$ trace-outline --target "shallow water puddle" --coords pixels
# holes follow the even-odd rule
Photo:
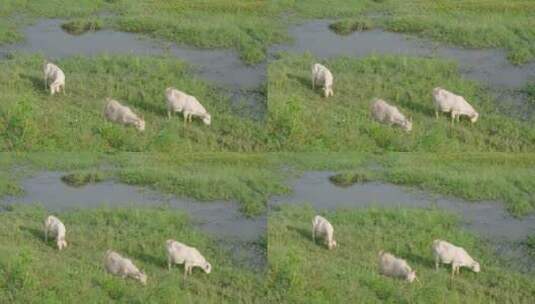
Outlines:
[[[26,204],[40,203],[51,212],[75,208],[94,208],[103,206],[116,207],[141,206],[145,207],[168,206],[185,211],[192,219],[195,225],[218,240],[223,246],[231,250],[238,261],[245,261],[248,265],[262,267],[266,264],[264,254],[261,248],[255,244],[266,232],[266,217],[247,218],[242,215],[237,204],[227,201],[202,202],[170,196],[165,196],[154,191],[138,187],[107,181],[75,188],[64,184],[60,178],[65,174],[58,172],[43,172],[24,180],[21,184],[25,192],[21,197],[10,197],[0,201],[7,204],[19,203]]]
[[[491,242],[496,248],[497,252],[509,259],[515,259],[523,265],[531,264],[521,245],[528,235],[535,233],[535,214],[521,218],[515,218],[509,215],[502,205],[496,202],[469,202],[454,198],[428,194],[424,192],[390,184],[374,182],[358,184],[347,187],[336,186],[330,182],[329,177],[334,173],[326,172],[307,172],[295,182],[292,194],[288,196],[274,198],[270,201],[270,205],[274,206],[287,203],[291,204],[308,203],[317,210],[326,209],[349,208],[384,207],[439,208],[452,212],[460,216],[465,227],[475,232]]]
[[[487,84],[491,87],[498,87],[510,89],[517,89],[523,87],[531,78],[535,79],[535,61],[518,67],[508,62],[504,51],[493,49],[469,49],[446,46],[419,38],[410,38],[406,35],[378,30],[356,32],[346,36],[338,35],[329,29],[329,25],[333,20],[315,20],[306,22],[290,29],[290,35],[295,39],[293,44],[273,47],[270,51],[275,52],[283,51],[301,53],[310,52],[316,56],[326,58],[344,55],[356,57],[362,57],[374,54],[385,54],[419,56],[433,56],[453,60],[458,62],[462,74],[471,79],[477,80]]]

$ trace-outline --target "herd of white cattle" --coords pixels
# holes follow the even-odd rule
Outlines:
[[[478,112],[461,96],[457,95],[439,87],[433,89],[432,94],[434,101],[435,111],[435,115],[438,120],[439,112],[450,113],[452,122],[460,120],[460,116],[467,116],[473,124],[476,122],[479,116]],[[412,119],[409,119],[400,112],[398,108],[381,99],[375,99],[372,104],[371,109],[371,114],[378,122],[390,125],[397,125],[409,133],[412,129]],[[312,66],[312,86],[314,90],[318,84],[322,88],[324,97],[334,96],[333,86],[334,80],[333,75],[329,69],[323,65],[317,63]]]
[[[172,87],[168,87],[165,91],[168,119],[176,112],[182,112],[185,123],[192,120],[192,117],[198,117],[207,125],[211,125],[211,115],[196,98]],[[479,116],[478,112],[462,97],[439,87],[435,87],[432,92],[435,108],[435,115],[438,120],[439,112],[450,113],[452,122],[460,120],[460,116],[467,116],[472,123],[476,122]],[[132,125],[139,131],[145,131],[145,120],[136,114],[128,107],[115,100],[107,97],[103,117],[112,122],[124,125]],[[398,108],[381,99],[375,99],[371,107],[371,114],[378,122],[390,125],[397,125],[409,133],[412,129],[412,121],[400,112]],[[62,91],[65,95],[65,73],[53,63],[45,62],[44,67],[44,73],[45,87],[49,87],[51,96]],[[334,78],[330,70],[323,65],[317,63],[312,66],[312,88],[315,89],[317,85],[322,87],[324,97],[334,96],[333,86]]]
[[[451,264],[451,273],[452,277],[460,272],[460,267],[466,267],[475,272],[480,272],[480,265],[462,248],[442,240],[434,240],[432,244],[432,250],[435,260],[435,267],[437,271],[440,263]],[[197,249],[171,239],[164,244],[167,252],[168,270],[171,271],[172,264],[184,264],[184,279],[189,273],[191,276],[193,267],[198,267],[208,274],[211,272],[212,266]],[[147,275],[138,269],[132,261],[111,250],[107,250],[104,259],[104,266],[109,273],[125,278],[129,277],[138,281],[145,285],[147,281]],[[404,259],[399,258],[387,252],[380,250],[379,255],[379,272],[386,276],[404,279],[409,282],[418,281],[416,274]],[[338,246],[334,236],[334,228],[328,220],[317,214],[312,221],[312,237],[315,244],[317,238],[323,238],[325,244],[330,251]],[[46,218],[44,225],[45,242],[49,241],[48,236],[55,238],[57,246],[60,251],[67,247],[65,225],[56,217],[51,215]]]
[[[477,273],[480,272],[480,264],[471,257],[464,248],[456,246],[446,241],[437,239],[433,241],[431,246],[435,261],[435,269],[438,270],[440,263],[447,264],[451,264],[451,273],[452,279],[455,274],[460,274],[460,267],[466,267]],[[379,273],[390,277],[401,278],[411,283],[416,280],[419,281],[416,275],[416,271],[412,269],[404,259],[397,257],[390,253],[381,250],[378,255],[378,263]],[[321,236],[324,240],[325,244],[330,250],[338,246],[334,238],[334,229],[332,225],[328,220],[318,214],[312,221],[312,233],[313,241],[316,242],[316,237]]]
[[[197,249],[171,239],[166,241],[165,246],[167,252],[168,270],[171,271],[172,264],[184,264],[184,280],[189,273],[191,276],[193,267],[198,267],[208,274],[211,272],[212,266]],[[107,250],[103,261],[105,269],[111,274],[125,278],[131,278],[140,282],[141,284],[146,285],[147,281],[147,276],[144,272],[139,270],[131,260],[112,250]],[[48,241],[48,236],[54,237],[59,251],[67,247],[66,236],[66,228],[62,221],[56,217],[51,215],[46,218],[44,225],[45,242]]]
[[[171,115],[176,112],[182,112],[184,119],[184,123],[191,122],[193,117],[199,117],[205,125],[211,125],[211,116],[199,101],[194,97],[178,90],[172,87],[168,87],[165,91],[168,115],[168,119],[171,119]],[[145,120],[132,111],[128,106],[123,105],[118,101],[111,98],[107,97],[103,113],[104,117],[111,122],[121,124],[126,126],[131,125],[141,132],[145,130]],[[51,96],[62,91],[65,95],[65,73],[56,65],[49,62],[45,62],[43,70],[44,72],[45,88],[48,86]]]

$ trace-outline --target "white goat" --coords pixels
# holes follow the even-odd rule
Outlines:
[[[332,73],[324,66],[318,63],[315,63],[312,68],[312,86],[314,90],[316,85],[320,85],[324,87],[323,88],[324,97],[334,96],[333,87],[333,83],[334,79]]]
[[[197,99],[193,96],[187,94],[174,88],[170,87],[165,90],[167,102],[168,119],[172,118],[171,117],[172,113],[177,112],[182,112],[184,119],[184,124],[189,120],[190,123],[193,115],[201,118],[204,124],[209,125],[211,124],[211,116]]]
[[[450,112],[452,125],[456,117],[458,122],[461,115],[469,116],[471,123],[475,123],[478,119],[479,115],[469,103],[461,96],[452,93],[446,90],[439,87],[433,88],[433,93],[435,108],[435,115],[438,120],[439,112]]]
[[[418,278],[416,276],[416,271],[413,271],[406,261],[391,254],[385,252],[381,250],[379,253],[379,270],[381,274],[391,277],[402,278],[411,283],[415,280],[419,282]]]
[[[48,81],[51,80],[50,87],[50,91],[51,95],[59,93],[61,89],[65,95],[65,75],[63,71],[57,66],[52,63],[46,62],[45,61],[43,70],[44,74],[45,88],[49,87],[48,86]]]
[[[145,273],[139,270],[133,263],[130,259],[122,257],[120,254],[111,250],[108,250],[105,255],[104,262],[106,268],[109,273],[119,276],[123,278],[129,277],[137,280],[145,286],[147,282],[147,277]]]
[[[182,243],[170,239],[166,241],[166,246],[168,257],[168,269],[170,272],[172,264],[184,264],[184,279],[189,272],[191,276],[193,267],[201,267],[208,275],[211,271],[211,266],[196,248],[188,246]]]
[[[316,235],[324,238],[325,243],[330,250],[338,246],[334,238],[334,229],[328,220],[321,216],[316,215],[311,223],[313,224],[312,231],[312,235],[314,243],[316,242]]]
[[[406,132],[410,132],[412,129],[412,120],[407,119],[398,109],[398,108],[389,104],[385,101],[381,99],[376,99],[373,103],[371,109],[373,117],[378,121],[390,125],[394,124],[399,126],[405,130]]]
[[[130,124],[135,126],[137,130],[141,131],[145,131],[145,121],[137,116],[129,107],[121,105],[119,102],[110,98],[106,98],[106,105],[104,110],[104,114],[107,119],[113,122],[119,123],[124,125],[128,125]]]
[[[67,247],[66,234],[66,229],[63,223],[56,217],[51,215],[47,217],[44,223],[45,242],[48,242],[48,234],[50,233],[56,240],[57,246],[59,250],[61,250]]]
[[[435,267],[437,271],[440,263],[451,264],[452,269],[451,272],[452,278],[455,273],[460,274],[460,267],[466,267],[477,273],[480,272],[480,264],[473,259],[466,251],[464,248],[456,246],[452,244],[442,240],[433,240],[432,249],[435,259]]]

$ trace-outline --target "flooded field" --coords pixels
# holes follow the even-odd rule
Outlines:
[[[250,112],[263,113],[265,104],[264,100],[259,99],[257,92],[265,81],[265,65],[248,65],[241,61],[237,53],[232,50],[224,49],[210,50],[181,46],[130,33],[120,32],[107,29],[96,31],[91,31],[81,35],[70,35],[61,28],[62,20],[56,19],[46,19],[38,22],[26,28],[24,32],[25,38],[24,42],[0,48],[0,55],[15,52],[36,53],[41,54],[52,60],[60,58],[78,55],[91,56],[104,53],[111,54],[122,54],[172,56],[191,64],[201,78],[228,90],[233,101],[237,102],[244,98],[251,107]]]
[[[30,204],[39,203],[52,212],[75,208],[93,208],[105,206],[114,207],[142,206],[147,207],[167,206],[185,211],[192,219],[195,225],[212,236],[224,246],[232,251],[237,261],[242,261],[254,267],[265,267],[265,255],[257,243],[265,233],[266,227],[266,217],[247,218],[242,215],[237,204],[229,201],[202,202],[163,195],[154,191],[110,181],[106,181],[81,187],[70,187],[62,182],[61,178],[64,174],[60,172],[43,172],[24,180],[21,184],[25,193],[19,197],[8,197],[0,201],[5,204],[19,203],[24,204]]]
[[[497,252],[503,255],[509,260],[520,260],[521,265],[533,265],[523,251],[523,243],[529,234],[535,234],[535,216],[531,215],[521,218],[517,218],[510,216],[499,202],[469,202],[454,198],[434,195],[417,190],[385,183],[372,182],[357,184],[347,187],[340,187],[333,184],[328,180],[332,173],[326,172],[308,172],[296,181],[291,195],[284,197],[278,197],[271,200],[270,205],[274,206],[285,203],[296,204],[305,202],[311,204],[316,210],[327,209],[350,208],[385,207],[435,208],[446,210],[459,215],[463,222],[463,226],[489,240],[496,248]]]
[[[498,87],[510,89],[516,89],[522,87],[531,79],[535,78],[535,62],[519,66],[514,65],[507,61],[505,51],[490,49],[469,49],[447,46],[402,34],[389,32],[378,29],[367,31],[358,32],[345,36],[339,35],[329,29],[329,25],[333,20],[316,20],[306,22],[290,29],[290,34],[294,41],[292,45],[283,45],[272,48],[272,52],[284,51],[301,53],[309,52],[318,57],[326,58],[340,56],[364,57],[374,54],[384,54],[435,57],[452,60],[458,63],[462,73],[468,78],[479,81],[492,87]]]

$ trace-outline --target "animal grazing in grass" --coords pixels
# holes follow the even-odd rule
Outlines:
[[[145,273],[139,270],[133,263],[130,259],[122,257],[120,254],[111,250],[108,250],[105,255],[104,261],[105,267],[109,273],[119,276],[123,278],[129,277],[138,281],[145,286],[147,282],[147,277]]]
[[[170,87],[165,90],[167,105],[168,119],[172,118],[171,117],[172,113],[177,112],[182,112],[184,119],[184,124],[189,120],[190,123],[193,116],[200,117],[205,125],[211,125],[211,116],[206,110],[200,102],[193,96],[187,94],[174,88]]]
[[[419,281],[417,278],[416,273],[408,264],[406,261],[391,254],[381,250],[379,253],[379,272],[386,276],[398,278],[402,278],[411,283],[415,280]]]
[[[334,228],[328,220],[321,216],[318,215],[314,217],[312,224],[313,225],[312,229],[312,233],[313,241],[316,242],[316,237],[319,236],[324,238],[325,243],[330,250],[338,246],[334,238]]]
[[[198,267],[204,270],[208,274],[210,273],[212,268],[211,264],[207,262],[203,256],[196,248],[188,246],[182,243],[170,239],[166,241],[166,245],[168,260],[168,269],[170,272],[172,264],[184,264],[184,278],[186,278],[187,274],[192,274],[193,267]]]
[[[333,83],[334,79],[332,74],[329,69],[319,63],[315,63],[312,68],[312,86],[314,90],[317,85],[321,85],[323,89],[324,97],[334,96],[333,87]]]
[[[63,71],[59,67],[52,63],[45,61],[43,69],[44,77],[45,89],[48,88],[50,89],[50,94],[53,95],[62,91],[65,95],[65,75]],[[50,85],[48,84],[50,80]]]
[[[106,98],[106,103],[104,111],[104,115],[109,121],[126,125],[133,125],[137,130],[141,132],[145,130],[145,121],[141,118],[136,115],[129,107],[121,105],[119,102],[110,98]]]
[[[480,264],[473,259],[466,251],[464,248],[456,246],[452,244],[442,240],[433,240],[432,249],[435,259],[435,267],[437,271],[440,263],[451,264],[451,276],[453,277],[455,273],[459,274],[460,270],[460,267],[466,267],[477,273],[480,272]]]
[[[45,242],[48,242],[48,235],[50,234],[56,239],[56,243],[59,250],[61,250],[67,247],[66,234],[66,229],[63,223],[56,217],[51,215],[47,217],[44,223],[44,228]]]
[[[378,121],[390,125],[397,125],[407,132],[410,132],[412,129],[412,120],[407,119],[398,109],[398,108],[389,104],[385,101],[381,99],[376,99],[373,103],[371,109],[373,117]]]
[[[451,121],[453,125],[455,118],[459,122],[460,116],[468,116],[472,124],[478,120],[479,115],[471,105],[461,96],[457,95],[439,87],[433,88],[433,93],[435,108],[435,115],[438,120],[439,112],[450,113],[451,117]]]

